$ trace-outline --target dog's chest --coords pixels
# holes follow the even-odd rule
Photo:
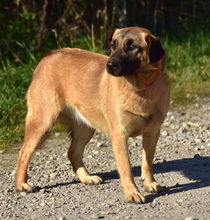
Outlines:
[[[147,117],[152,114],[155,103],[147,97],[146,97],[143,95],[137,93],[131,92],[125,91],[127,92],[119,93],[118,99],[119,97],[118,102],[120,106],[120,108],[125,110],[126,111],[136,115],[141,116],[144,118]]]
[[[161,113],[157,108],[154,101],[138,95],[134,94],[127,94],[127,96],[124,95],[120,96],[119,103],[121,111],[121,122],[128,136],[133,137],[143,134],[149,127],[153,127],[160,126],[163,117]]]
[[[124,131],[128,137],[135,137],[142,134],[146,131],[153,129],[158,129],[161,125],[164,119],[164,115],[160,112],[162,111],[156,111],[151,114],[147,114],[147,113],[139,115],[134,114],[131,112],[125,111],[121,113],[121,124],[124,129]]]
[[[146,130],[150,122],[150,117],[145,117],[135,115],[131,113],[128,112],[123,114],[122,123],[126,133],[127,133],[128,136],[133,137],[140,135]]]

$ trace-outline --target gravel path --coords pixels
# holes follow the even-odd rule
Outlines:
[[[158,144],[154,161],[154,171],[156,180],[163,185],[165,189],[163,193],[157,195],[145,193],[140,181],[141,145],[141,137],[134,138],[129,140],[129,144],[130,156],[136,183],[140,190],[146,197],[147,203],[139,205],[131,204],[126,203],[121,187],[110,143],[103,135],[96,133],[94,137],[86,148],[84,161],[89,171],[97,174],[104,179],[103,184],[94,186],[87,186],[80,183],[75,175],[66,154],[70,141],[64,133],[55,133],[49,137],[42,148],[37,150],[31,161],[28,172],[29,178],[28,182],[34,186],[34,193],[29,194],[16,192],[14,186],[18,153],[10,154],[0,154],[0,219],[35,219],[39,220],[44,219],[73,220],[82,219],[154,219],[192,220],[199,219],[210,220],[210,98],[197,99],[197,103],[186,107],[180,107],[169,111],[167,118],[163,126],[160,138]]]

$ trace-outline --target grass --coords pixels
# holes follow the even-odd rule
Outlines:
[[[180,38],[183,40],[170,40],[171,38],[166,37],[162,42],[163,47],[166,51],[167,55],[167,64],[166,69],[168,73],[171,83],[171,101],[173,105],[180,104],[187,104],[193,100],[196,95],[204,95],[209,94],[210,90],[209,86],[210,80],[210,40],[208,37],[208,35],[203,32],[200,32],[196,34],[192,33],[188,33],[187,38]]]
[[[197,32],[197,34],[192,33],[188,33],[186,38],[182,37],[178,39],[173,39],[173,36],[167,36],[161,39],[162,45],[167,54],[167,64],[166,68],[171,82],[171,100],[172,106],[179,104],[187,104],[191,102],[195,95],[205,95],[210,93],[210,38],[202,32]],[[20,44],[27,54],[29,62],[28,64],[16,64],[11,62],[10,59],[0,57],[2,66],[0,66],[0,151],[9,152],[14,144],[22,142],[24,133],[24,121],[26,113],[26,107],[25,94],[29,85],[33,71],[37,63],[38,58],[20,43]],[[91,43],[90,39],[86,39],[84,48],[91,48]],[[101,48],[96,47],[94,51],[102,52]],[[81,47],[76,45],[74,46]]]
[[[0,149],[4,151],[7,150],[8,152],[8,143],[18,142],[22,141],[23,135],[23,130],[24,120],[26,113],[26,105],[25,94],[27,90],[30,80],[32,73],[32,67],[27,65],[28,66],[21,66],[17,67],[11,66],[7,69],[3,70],[0,70],[0,129]]]

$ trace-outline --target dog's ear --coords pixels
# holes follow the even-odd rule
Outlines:
[[[103,48],[104,52],[106,55],[110,55],[111,51],[111,44],[110,44],[112,40],[113,35],[116,29],[115,29],[111,31],[108,35],[104,44]]]
[[[146,36],[145,41],[147,42],[148,46],[148,59],[147,59],[149,64],[155,63],[156,62],[162,58],[164,56],[165,52],[158,38],[154,37],[154,36],[149,34],[149,35]]]

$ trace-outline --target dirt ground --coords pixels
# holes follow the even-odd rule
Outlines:
[[[157,194],[150,194],[145,192],[142,186],[140,178],[141,152],[141,137],[134,138],[129,140],[129,148],[131,161],[136,184],[142,193],[146,198],[146,204],[127,204],[122,191],[110,142],[101,133],[96,133],[94,137],[86,148],[84,158],[85,165],[91,173],[99,175],[104,181],[101,185],[92,185],[88,186],[80,183],[74,173],[66,154],[68,149],[70,140],[64,133],[56,133],[50,136],[46,141],[43,148],[37,150],[32,159],[28,170],[29,182],[34,188],[34,192],[30,194],[16,192],[14,186],[18,153],[17,149],[13,154],[0,154],[0,219],[57,219],[61,220],[68,219],[149,219],[166,219],[181,220],[210,219],[210,97],[202,98],[198,98],[195,103],[188,106],[171,109],[163,126],[158,144],[154,161],[154,171],[156,180],[164,187],[164,192]]]

